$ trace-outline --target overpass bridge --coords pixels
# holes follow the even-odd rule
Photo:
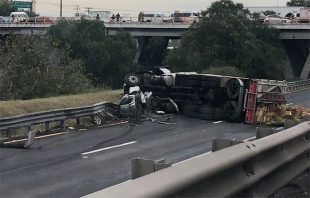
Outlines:
[[[280,36],[286,49],[290,62],[294,76],[304,79],[310,78],[310,24],[293,23],[291,24],[285,24],[269,25],[280,30]],[[105,23],[106,33],[108,35],[115,35],[119,29],[123,29],[131,33],[134,38],[138,40],[139,46],[135,58],[135,62],[138,62],[141,52],[148,43],[149,38],[156,36],[160,36],[165,37],[168,45],[169,39],[180,39],[183,32],[189,29],[190,24],[176,23],[146,23],[133,22],[129,23]],[[34,34],[45,33],[47,29],[55,23],[2,23],[0,26],[0,35],[15,34]]]

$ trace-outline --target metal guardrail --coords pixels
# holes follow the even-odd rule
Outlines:
[[[296,91],[305,89],[310,88],[310,79],[308,79],[306,80],[296,81],[292,82],[288,82],[287,85],[287,91],[288,93]]]
[[[106,110],[106,106],[107,102],[102,102],[89,106],[80,107],[74,108],[68,108],[52,110],[19,115],[15,116],[0,118],[0,131],[6,131],[6,136],[11,138],[11,129],[17,128],[28,127],[29,132],[31,126],[43,123],[45,123],[45,127],[48,129],[50,121],[51,122],[59,121],[64,128],[64,121],[71,118],[76,118],[79,124],[79,118],[85,116],[92,116],[100,113],[105,110]]]
[[[234,145],[229,141],[224,141],[222,146],[226,148],[210,153],[201,155],[184,161],[158,171],[102,190],[85,196],[83,198],[108,197],[128,197],[188,197],[269,197],[286,184],[304,171],[310,168],[310,121],[299,124],[295,119],[293,127],[279,132],[275,130],[272,134],[265,136],[250,142],[247,141]]]

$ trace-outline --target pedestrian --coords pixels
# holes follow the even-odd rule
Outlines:
[[[96,19],[99,20],[100,18],[99,14],[97,14]]]
[[[139,89],[135,95],[135,105],[136,109],[135,114],[135,120],[136,124],[142,123],[141,122],[142,107],[142,103],[141,92]]]
[[[120,18],[120,14],[118,12],[116,16],[116,21],[119,22]]]
[[[115,18],[114,12],[111,18],[112,20],[112,22],[114,22]]]

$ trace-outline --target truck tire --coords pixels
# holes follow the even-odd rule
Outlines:
[[[187,117],[192,118],[198,118],[199,116],[199,112],[188,112],[186,113]]]
[[[199,114],[199,119],[204,120],[214,120],[215,118],[214,114]]]
[[[222,82],[221,81],[222,76],[218,75],[202,75],[201,80],[204,81],[218,82]]]
[[[208,81],[201,81],[201,86],[204,87],[220,87],[220,82]]]
[[[237,120],[240,116],[240,112],[237,111],[237,109],[238,105],[236,101],[228,101],[224,106],[225,116],[227,121],[232,121]]]
[[[213,107],[200,107],[199,109],[199,113],[202,114],[210,114],[214,115],[215,111]]]
[[[201,85],[201,81],[199,80],[190,80],[188,81],[190,86],[200,86]]]
[[[175,106],[170,102],[168,103],[167,103],[166,107],[169,113],[173,113],[176,112]]]
[[[185,108],[185,112],[197,112],[198,114],[199,110],[199,107],[197,106],[188,106]]]
[[[198,75],[192,74],[190,75],[189,76],[189,80],[201,80],[202,75],[200,75],[196,74]]]
[[[127,74],[124,79],[125,84],[129,85],[130,86],[139,86],[141,84],[141,80],[139,76],[137,74],[129,73],[131,74]]]
[[[238,80],[239,79],[233,78],[232,78],[228,80],[226,84],[227,86],[227,94],[229,98],[234,99],[238,97],[240,93],[241,86]]]

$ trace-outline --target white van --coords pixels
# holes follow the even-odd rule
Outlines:
[[[140,12],[138,17],[139,21],[146,22],[162,22],[164,19],[167,20],[166,18],[167,18],[164,14],[160,13],[143,12]]]
[[[24,12],[12,12],[10,15],[11,22],[28,22],[29,20],[29,16]]]

